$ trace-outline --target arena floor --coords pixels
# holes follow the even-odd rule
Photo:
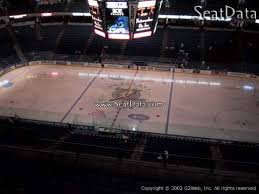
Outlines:
[[[259,142],[259,94],[255,91],[259,83],[251,79],[193,74],[139,70],[84,67],[53,65],[36,65],[17,69],[0,77],[0,115],[5,116],[17,115],[18,117],[59,122],[110,127],[158,133],[221,139],[254,142]],[[129,101],[131,104],[124,103]]]

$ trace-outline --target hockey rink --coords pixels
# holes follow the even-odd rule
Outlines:
[[[64,66],[58,65],[36,65],[16,69],[0,77],[0,116],[16,116],[23,118],[96,126],[101,127],[119,128],[137,131],[208,138],[254,142],[259,142],[259,95],[257,89],[259,82],[254,79],[220,76],[168,72],[164,71],[156,71],[87,67]]]

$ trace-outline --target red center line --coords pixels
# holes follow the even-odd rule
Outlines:
[[[137,69],[134,75],[133,79],[132,79],[128,89],[124,96],[123,95],[122,99],[125,99],[128,95],[132,88],[133,82],[134,82],[134,78],[135,78],[138,71],[138,69]],[[117,111],[112,123],[111,128],[113,128],[118,118],[118,116],[122,108],[122,106],[120,106]]]

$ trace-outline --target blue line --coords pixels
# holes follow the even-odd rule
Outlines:
[[[70,113],[75,106],[86,92],[90,87],[96,79],[103,69],[102,68],[94,78],[88,85],[81,94],[78,98],[70,108],[64,116],[60,122],[62,123],[65,119]]]

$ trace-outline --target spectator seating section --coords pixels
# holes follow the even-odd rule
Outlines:
[[[86,45],[92,31],[92,27],[86,26],[81,26],[67,25],[65,28],[65,32],[62,38],[59,46],[58,53],[74,54],[77,52],[75,51],[80,51],[82,53],[84,52]]]
[[[94,130],[89,128],[83,128],[81,132],[75,132],[75,126],[56,123],[33,121],[15,118],[11,119],[0,117],[0,144],[9,145],[13,145],[23,147],[30,147],[36,149],[52,149],[83,154],[89,154],[113,157],[118,159],[123,158],[131,159],[132,154],[137,154],[139,147],[144,146],[143,151],[139,152],[142,160],[150,162],[161,163],[166,160],[158,160],[158,156],[168,150],[168,158],[165,163],[180,166],[184,166],[204,168],[213,170],[216,166],[217,169],[238,171],[251,172],[259,171],[259,148],[257,144],[237,143],[228,144],[219,142],[217,143],[186,138],[179,138],[167,136],[163,136],[148,134],[140,134],[136,133],[128,134],[129,138],[125,141],[122,137],[110,134],[100,134]],[[216,158],[212,159],[212,145],[218,147],[220,155]],[[145,137],[147,141],[139,141]]]
[[[211,163],[210,159],[211,157],[209,144],[205,143],[198,142],[194,142],[182,140],[166,138],[161,138],[153,136],[154,137],[151,136],[147,141],[143,155],[143,160],[153,161],[160,162],[157,158],[158,156],[166,150],[168,151],[169,155],[168,163],[172,164],[181,165],[201,167],[206,168],[210,168]]]
[[[71,137],[61,144],[58,149],[75,152],[84,153],[88,153],[97,155],[101,155],[117,157],[130,158],[136,144],[136,140],[128,140],[126,143],[124,139],[113,137],[115,136],[105,136],[93,134],[83,134],[85,135],[79,134],[72,134]]]
[[[207,8],[205,9],[212,10],[216,10],[218,11],[221,7],[224,11],[225,9],[225,5],[227,5],[233,7],[235,9],[237,9],[238,5],[238,0],[231,1],[229,0],[228,1],[224,0],[207,0]]]
[[[259,170],[259,148],[257,147],[251,146],[227,145],[221,145],[219,147],[222,154],[223,159],[226,160],[225,164],[224,164],[226,168],[233,170],[243,171],[250,172],[254,172]],[[240,163],[236,163],[232,161],[240,161]]]
[[[41,29],[41,40],[37,40],[35,31],[34,26],[29,26],[15,27],[13,28],[17,38],[18,42],[19,42],[22,49],[25,53],[29,52],[38,51],[51,51],[55,50],[56,46],[56,40],[58,35],[60,31],[64,28],[63,25],[57,25],[53,26],[51,25],[49,26],[42,26]]]
[[[189,29],[171,29],[173,30],[168,30],[168,39],[169,47],[174,47],[175,49],[171,52],[173,53],[169,53],[169,57],[171,56],[176,57],[177,54],[181,48],[181,43],[183,43],[184,47],[181,49],[188,53],[190,53],[191,60],[200,60],[200,48],[199,50],[200,44],[200,32],[199,30]],[[188,39],[186,38],[187,36],[188,38]]]
[[[4,58],[9,56],[15,53],[14,49],[13,49],[11,37],[9,35],[9,31],[8,33],[7,29],[0,29],[0,48],[1,54],[0,52],[1,57],[3,57]]]
[[[166,1],[164,1],[162,8],[161,13],[166,14],[186,15],[195,15],[194,7],[197,5],[200,5],[200,1],[198,0],[167,0],[169,1],[171,6],[170,7],[166,7]]]
[[[133,40],[128,42],[128,43],[127,47],[125,51],[125,55],[136,56],[154,56],[159,57],[162,44],[162,30],[158,29],[154,35],[150,37],[146,37]]]
[[[19,60],[13,47],[12,41],[10,36],[9,35],[9,31],[8,33],[7,29],[0,29],[0,70],[1,70],[10,66],[13,65],[20,63],[20,60]]]
[[[32,1],[18,1],[10,0],[11,3],[7,5],[9,14],[17,14],[37,12],[89,12],[89,6],[86,0],[71,0],[66,3],[53,4],[45,5],[40,5],[37,7],[35,3],[31,3]],[[190,15],[196,15],[194,10],[194,6],[200,5],[200,0],[168,0],[168,2],[164,1],[162,6],[161,13],[164,14],[169,14]],[[238,0],[231,1],[221,0],[207,0],[207,9],[212,10],[218,10],[226,5],[230,6],[234,8],[238,8]],[[245,6],[250,10],[255,10],[259,13],[259,5],[258,1],[252,0],[246,0]],[[165,6],[170,4],[170,7]]]
[[[50,51],[65,55],[80,55],[95,56],[97,62],[101,53],[116,56],[120,56],[122,52],[125,57],[135,57],[139,56],[144,57],[155,57],[158,59],[161,55],[161,50],[164,48],[163,57],[171,58],[174,63],[178,64],[179,53],[183,51],[188,54],[188,60],[194,64],[200,64],[202,53],[205,57],[205,61],[209,64],[211,69],[227,69],[228,71],[249,72],[247,73],[259,72],[259,65],[258,67],[259,58],[257,53],[258,49],[258,33],[243,32],[241,40],[239,32],[228,30],[205,30],[205,49],[201,51],[201,34],[200,30],[191,28],[181,29],[177,28],[167,29],[167,33],[164,33],[164,29],[159,28],[154,36],[131,40],[126,42],[121,40],[109,40],[94,34],[93,38],[90,40],[93,30],[92,26],[82,25],[68,25],[59,24],[55,25],[45,25],[41,26],[41,39],[37,41],[34,26],[26,26],[12,27],[23,52],[25,53],[41,51]],[[20,63],[13,48],[12,41],[6,29],[0,29],[1,34],[0,57],[2,67],[6,64],[5,59],[9,64]],[[85,57],[76,57],[75,60],[79,59],[84,62]],[[64,30],[64,34],[60,33]],[[189,64],[191,69],[191,64]]]

